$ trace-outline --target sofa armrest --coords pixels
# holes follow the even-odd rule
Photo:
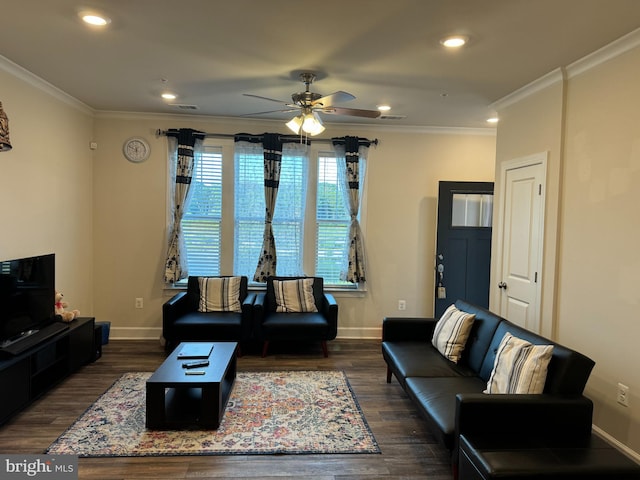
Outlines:
[[[241,306],[242,308],[243,313],[251,313],[253,309],[253,308],[257,295],[256,293],[248,293]]]
[[[434,327],[437,322],[434,318],[384,317],[382,327],[382,341],[412,341],[418,339],[430,339],[433,335]]]
[[[324,293],[323,298],[321,309],[323,315],[327,321],[329,325],[329,330],[328,339],[334,339],[337,335],[338,311],[338,304],[333,295],[328,293]]]
[[[253,302],[254,308],[260,309],[264,309],[265,307],[266,293],[264,292],[259,292],[254,294],[255,295],[254,304]]]
[[[176,320],[186,312],[187,308],[187,291],[181,291],[163,304],[163,330],[166,332]]]
[[[456,439],[462,434],[475,434],[524,435],[531,436],[537,432],[544,437],[581,438],[591,435],[593,407],[592,401],[584,396],[567,396],[544,394],[495,394],[473,393],[471,394],[456,394]]]

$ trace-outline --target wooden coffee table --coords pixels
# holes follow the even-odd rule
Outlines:
[[[150,429],[176,429],[196,426],[208,429],[217,429],[223,416],[236,376],[236,342],[211,342],[213,349],[208,358],[209,366],[190,369],[183,368],[182,363],[195,360],[178,359],[178,353],[187,342],[180,344],[146,382],[146,426]],[[205,372],[202,374],[187,374],[187,372]]]

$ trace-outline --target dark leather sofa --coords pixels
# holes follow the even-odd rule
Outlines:
[[[502,432],[504,438],[513,439],[538,432],[545,436],[554,431],[546,428],[550,425],[560,426],[568,442],[591,435],[593,404],[582,394],[594,364],[591,359],[575,351],[530,332],[483,308],[459,300],[455,303],[458,309],[475,314],[475,320],[460,361],[456,364],[443,357],[431,344],[436,319],[420,318],[385,318],[383,322],[382,355],[387,365],[387,383],[394,375],[422,415],[433,427],[432,432],[452,454],[452,468],[457,472],[460,433],[464,432],[468,435],[495,430]],[[534,344],[554,346],[543,394],[483,394],[494,364],[497,348],[506,331]]]
[[[199,312],[198,307],[200,296],[200,290],[197,276],[189,276],[186,290],[178,293],[163,304],[163,336],[166,342],[165,347],[169,352],[182,341],[235,341],[240,343],[250,341],[252,334],[253,310],[253,303],[257,294],[248,292],[248,280],[245,275],[241,279],[239,297],[242,312]]]
[[[270,341],[285,341],[289,342],[312,341],[320,341],[324,356],[328,357],[327,341],[335,339],[337,335],[338,305],[333,295],[324,292],[323,277],[313,277],[313,294],[317,312],[285,313],[276,311],[276,300],[273,280],[283,281],[300,279],[308,277],[292,277],[272,276],[267,278],[266,291],[257,294],[254,304],[254,339],[263,342],[262,357],[266,356]]]

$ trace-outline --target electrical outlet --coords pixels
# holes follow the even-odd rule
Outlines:
[[[406,310],[406,301],[404,300],[398,300],[398,310],[402,311]]]
[[[135,299],[135,308],[138,309],[142,309],[143,307],[143,298],[139,297]]]
[[[622,405],[628,407],[629,405],[629,387],[621,383],[617,383],[617,402]]]

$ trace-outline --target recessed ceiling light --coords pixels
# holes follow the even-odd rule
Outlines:
[[[162,93],[161,97],[166,100],[175,100],[177,97],[178,96],[174,94],[169,92],[164,92],[166,93]]]
[[[488,122],[486,123],[490,123],[494,124],[499,122],[499,118],[497,117],[492,117],[485,120]]]
[[[391,110],[391,106],[384,104],[382,105],[380,105],[376,108],[380,111],[387,111]]]
[[[93,26],[105,26],[111,22],[111,19],[97,12],[89,11],[80,11],[79,15],[83,22]]]
[[[455,36],[451,36],[443,38],[440,42],[442,45],[448,48],[458,48],[466,44],[468,40],[468,38],[464,36],[457,35]]]

